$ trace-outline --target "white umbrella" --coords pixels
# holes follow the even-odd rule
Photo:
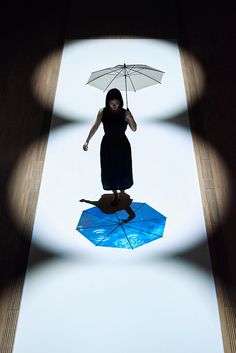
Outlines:
[[[107,68],[92,72],[87,83],[85,83],[102,90],[104,92],[110,89],[115,88],[126,92],[126,105],[128,110],[128,102],[127,91],[136,91],[143,88],[160,83],[164,72],[149,66],[141,64],[136,64],[128,65],[125,64],[121,65],[117,65],[113,67]]]

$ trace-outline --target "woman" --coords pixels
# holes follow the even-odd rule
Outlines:
[[[125,134],[125,131],[128,124],[132,131],[137,131],[137,125],[130,111],[123,108],[123,99],[119,89],[114,88],[109,90],[106,96],[105,107],[99,110],[96,120],[90,131],[85,143],[84,143],[83,148],[86,152],[88,149],[88,145],[90,140],[95,133],[102,122],[105,134],[102,139],[100,151],[101,175],[102,183],[104,190],[112,190],[114,194],[113,206],[117,205],[119,200],[118,189],[123,193],[133,185],[132,164],[131,149],[130,144]]]

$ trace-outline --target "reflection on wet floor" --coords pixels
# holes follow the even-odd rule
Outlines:
[[[115,206],[111,195],[102,195],[98,201],[92,201],[83,199],[79,200],[96,206],[83,211],[76,229],[91,242],[95,245],[117,248],[122,248],[133,249],[139,247],[162,237],[164,230],[166,221],[166,217],[147,204],[142,202],[133,202],[129,195],[122,192],[119,195]],[[125,211],[129,214],[129,218],[123,219],[126,215]]]

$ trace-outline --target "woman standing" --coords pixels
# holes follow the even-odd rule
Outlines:
[[[133,184],[132,164],[131,147],[128,139],[125,134],[126,129],[128,124],[132,131],[137,131],[137,125],[130,111],[123,108],[123,99],[121,93],[117,88],[109,90],[106,96],[105,107],[99,110],[96,120],[90,131],[85,143],[84,143],[83,148],[86,152],[88,149],[88,145],[90,140],[95,133],[102,122],[105,133],[102,140],[100,150],[101,179],[104,190],[113,190],[114,196],[113,205],[117,205],[119,199],[118,190],[124,193],[126,189],[130,188]]]

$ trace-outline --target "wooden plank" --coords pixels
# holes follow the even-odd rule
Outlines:
[[[0,307],[1,320],[0,323],[0,351],[3,353],[8,353],[12,352],[15,333],[19,311],[25,275],[25,265],[21,269],[17,268],[20,262],[26,264],[28,256],[29,247],[31,240],[33,225],[37,203],[47,145],[48,135],[48,130],[43,136],[33,142],[20,157],[19,162],[19,166],[16,164],[9,183],[9,187],[10,205],[14,205],[15,217],[19,217],[20,222],[17,225],[18,233],[24,237],[25,240],[19,239],[19,243],[11,243],[11,253],[5,252],[1,258],[1,262],[2,268],[8,266],[8,283],[5,289],[1,294]],[[58,76],[62,52],[62,47],[55,51],[56,54],[50,55],[46,65],[44,65],[45,71],[38,72],[40,80],[32,80],[32,88],[36,94],[43,88],[47,93],[45,104],[48,111],[51,112],[55,95]],[[45,111],[44,105],[39,109],[29,108],[27,112],[22,109],[18,116],[22,123],[19,130],[21,134],[30,134],[24,122],[29,116],[36,121],[43,120],[43,115]],[[14,253],[12,247],[16,247]]]
[[[225,167],[215,151],[208,142],[197,134],[192,132],[196,160],[203,206],[206,226],[208,237],[215,282],[217,294],[220,317],[225,353],[235,353],[235,324],[233,307],[226,307],[226,304],[229,300],[229,294],[222,279],[218,275],[220,265],[217,260],[216,244],[212,240],[215,228],[219,230],[228,200],[227,191],[229,194],[229,189],[227,185],[229,184],[229,176],[223,167]],[[199,117],[194,116],[192,110],[194,103],[194,96],[197,97],[200,90],[198,86],[199,82],[196,77],[201,76],[201,72],[197,73],[197,68],[191,56],[186,54],[186,50],[180,50],[182,67],[184,76],[185,86],[189,110],[189,117],[192,123],[195,118],[194,124],[196,127],[196,121]]]

